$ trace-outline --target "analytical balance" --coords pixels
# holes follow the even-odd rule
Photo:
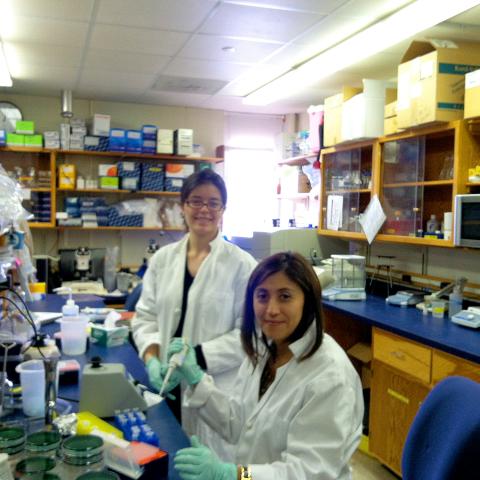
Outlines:
[[[390,304],[403,307],[410,306],[414,306],[418,304],[423,301],[425,295],[424,292],[418,291],[406,290],[399,291],[395,294],[391,295],[386,298],[386,302]]]
[[[480,328],[480,307],[470,307],[466,310],[462,310],[456,314],[452,316],[451,321],[455,323],[466,327],[473,328]]]
[[[329,300],[362,300],[366,299],[365,286],[366,273],[365,272],[365,257],[357,255],[331,255],[331,273],[335,280],[333,284],[322,292],[322,297]]]

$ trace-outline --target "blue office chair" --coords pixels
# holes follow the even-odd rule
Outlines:
[[[125,305],[124,306],[125,310],[130,311],[130,312],[135,311],[135,307],[140,297],[142,290],[142,281],[135,286],[135,287],[128,295],[125,301]]]
[[[402,456],[402,480],[472,480],[479,477],[480,447],[480,384],[463,377],[453,376],[447,378],[436,385],[425,399],[415,417],[407,436]]]

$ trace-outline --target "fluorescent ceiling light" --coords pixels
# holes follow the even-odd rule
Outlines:
[[[11,87],[13,83],[9,72],[8,67],[6,60],[6,58],[4,52],[3,45],[0,41],[0,87]]]
[[[361,61],[394,45],[416,34],[434,26],[480,4],[480,0],[417,0],[383,20],[354,35],[346,40],[292,69],[276,79],[252,92],[244,98],[243,102],[252,105],[266,105],[278,100],[289,96],[300,88],[309,86],[349,66]]]

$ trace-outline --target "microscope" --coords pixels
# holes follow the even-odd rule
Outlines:
[[[87,247],[78,247],[75,252],[75,276],[79,277],[83,281],[89,280],[90,276],[91,264],[91,250]]]

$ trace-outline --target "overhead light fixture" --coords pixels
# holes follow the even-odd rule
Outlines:
[[[0,87],[12,87],[13,83],[10,75],[6,59],[3,46],[3,44],[0,40]]]
[[[235,53],[236,50],[234,46],[224,46],[223,48],[222,46],[222,51],[226,52],[227,53]]]
[[[414,35],[466,11],[480,4],[480,0],[417,0],[386,18],[354,35],[353,36],[292,69],[268,83],[255,90],[244,98],[243,103],[251,105],[267,105],[275,101],[289,96],[300,88],[312,85],[318,81],[362,60],[387,49]]]
[[[69,118],[73,117],[73,109],[72,104],[73,106],[72,97],[72,91],[70,90],[62,90],[61,93],[61,116],[65,118]]]

